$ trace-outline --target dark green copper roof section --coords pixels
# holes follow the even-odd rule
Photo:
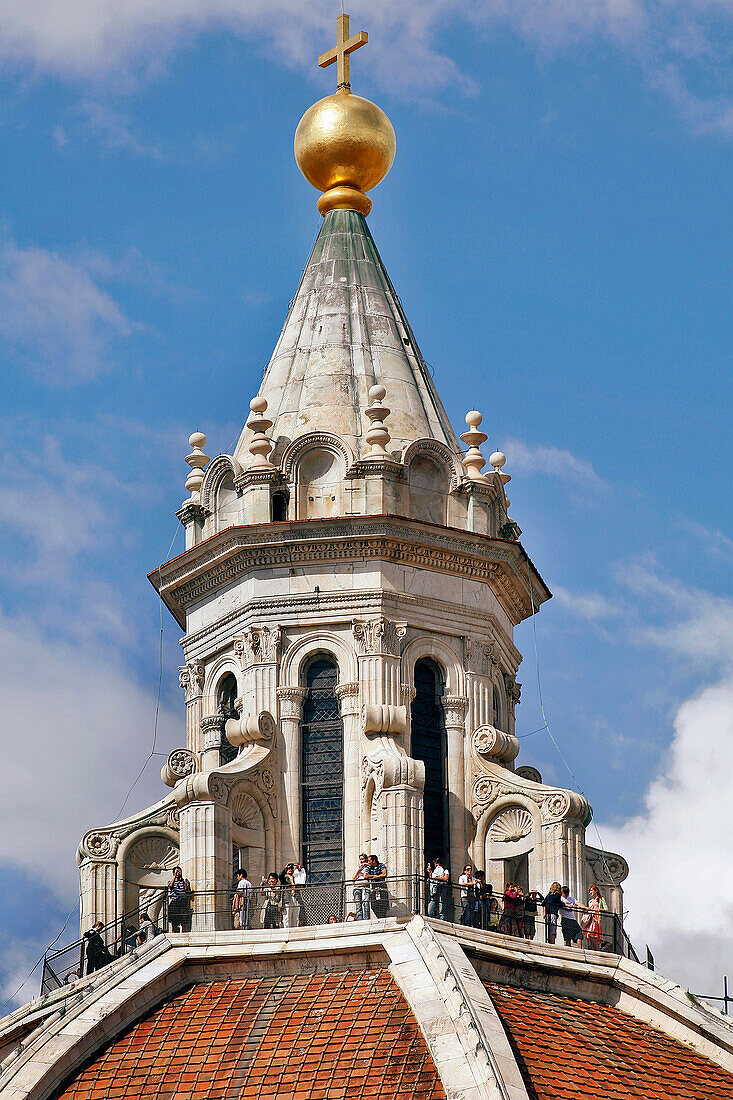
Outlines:
[[[397,450],[420,438],[436,438],[454,452],[462,451],[363,215],[351,210],[333,210],[326,215],[261,385],[260,394],[268,399],[268,417],[274,421],[270,436],[282,444],[310,431],[331,431],[343,437],[359,455],[364,452],[365,417],[369,387],[381,383],[387,391],[385,402],[392,411],[387,423],[392,437],[390,449]],[[246,456],[245,432],[235,453]]]

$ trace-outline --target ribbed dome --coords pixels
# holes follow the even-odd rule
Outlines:
[[[334,210],[327,213],[258,393],[268,400],[268,416],[274,421],[270,437],[284,443],[308,432],[325,430],[337,433],[359,454],[363,453],[364,414],[371,385],[384,385],[390,410],[391,449],[399,449],[419,438],[435,438],[459,454],[461,450],[363,215],[351,210]],[[244,465],[249,465],[246,428],[234,453]]]

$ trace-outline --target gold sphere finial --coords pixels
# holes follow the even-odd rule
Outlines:
[[[365,192],[377,185],[387,174],[394,159],[396,144],[394,129],[384,112],[375,103],[350,93],[350,54],[368,41],[365,31],[349,37],[349,15],[339,15],[337,21],[337,45],[317,59],[321,68],[337,63],[337,91],[314,104],[305,112],[296,129],[294,145],[296,161],[307,180],[323,194],[316,205],[323,216],[331,209],[353,209],[368,215],[372,205]]]

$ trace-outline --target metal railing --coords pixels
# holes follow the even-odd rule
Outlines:
[[[501,895],[491,895],[453,883],[439,884],[420,877],[379,879],[298,885],[255,886],[244,894],[240,908],[236,891],[195,891],[183,898],[170,899],[165,889],[144,907],[126,914],[100,929],[100,938],[106,952],[102,965],[132,950],[138,943],[138,927],[147,910],[158,913],[155,932],[250,930],[305,927],[391,917],[408,919],[416,913],[486,932],[511,935],[541,943],[557,943],[618,954],[640,962],[617,914],[605,910],[598,913],[600,927],[588,928],[588,911],[581,906],[576,912],[561,914],[555,922],[548,918],[540,901],[534,913],[521,905],[515,909],[504,905]],[[86,953],[83,938],[44,957],[41,992],[46,993],[100,968]]]

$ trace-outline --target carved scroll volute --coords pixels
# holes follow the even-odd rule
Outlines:
[[[367,735],[387,734],[402,735],[406,732],[407,724],[407,711],[405,706],[397,706],[378,704],[365,704],[362,710],[362,731]]]
[[[475,752],[479,757],[486,757],[504,765],[510,765],[519,753],[520,746],[517,738],[490,725],[485,725],[477,728],[472,735],[472,745]]]
[[[225,726],[225,734],[230,743],[236,747],[249,743],[270,740],[274,737],[276,726],[275,720],[269,712],[263,711],[255,716],[244,716],[238,719],[227,719]]]
[[[187,704],[193,701],[202,695],[203,690],[205,669],[203,663],[199,662],[192,662],[185,665],[179,666],[179,683],[185,694],[185,700]]]

